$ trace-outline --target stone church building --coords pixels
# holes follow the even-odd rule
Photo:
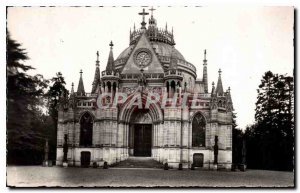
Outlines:
[[[65,161],[70,166],[91,166],[95,163],[102,167],[105,161],[110,166],[132,157],[145,156],[162,163],[168,163],[169,167],[178,168],[180,163],[185,168],[191,168],[192,164],[196,167],[212,168],[213,164],[229,169],[232,163],[232,132],[233,108],[230,91],[223,89],[220,69],[216,87],[212,81],[212,88],[208,89],[208,76],[207,72],[208,64],[205,49],[203,57],[202,78],[198,80],[195,65],[191,64],[175,47],[175,38],[172,30],[158,28],[157,21],[153,15],[153,8],[147,24],[145,16],[149,14],[144,11],[139,13],[143,18],[141,26],[130,31],[130,45],[115,59],[113,55],[113,42],[110,43],[110,51],[107,62],[106,69],[100,73],[98,51],[95,67],[95,73],[91,93],[86,92],[84,88],[83,77],[81,70],[77,91],[74,91],[73,84],[69,95],[63,94],[60,99],[58,118],[57,141],[57,165],[62,165]]]

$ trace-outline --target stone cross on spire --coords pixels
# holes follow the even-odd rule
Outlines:
[[[151,17],[153,17],[153,11],[157,10],[156,9],[155,10],[152,6],[151,9],[149,9],[151,12]]]
[[[219,74],[220,77],[222,72],[220,68],[218,72]]]
[[[138,14],[143,16],[143,20],[141,24],[142,25],[141,29],[146,29],[145,25],[146,25],[145,19],[145,15],[149,15],[149,13],[145,12],[145,9],[143,9],[143,12],[141,12]]]
[[[112,50],[114,45],[113,43],[112,40],[109,45]]]

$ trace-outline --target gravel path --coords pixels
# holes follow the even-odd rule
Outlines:
[[[294,187],[294,172],[267,171],[263,170],[248,170],[244,172],[216,171],[190,170],[172,170],[150,169],[135,169],[111,168],[106,170],[102,169],[86,168],[73,168],[30,166],[9,166],[7,169],[7,186],[26,187],[35,187],[39,186],[56,187],[109,187],[156,187],[160,186],[167,187],[234,187]]]

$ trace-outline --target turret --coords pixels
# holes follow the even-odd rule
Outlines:
[[[109,45],[110,46],[110,50],[106,68],[106,70],[102,72],[102,77],[101,79],[103,84],[102,87],[103,87],[102,92],[110,93],[114,94],[112,95],[113,98],[114,95],[118,90],[120,77],[118,72],[116,72],[114,63],[113,50],[113,42],[111,41]]]
[[[175,93],[177,93],[181,94],[181,88],[183,77],[181,71],[180,72],[177,68],[177,60],[174,56],[174,47],[171,54],[169,69],[165,74],[164,80],[165,78],[165,83],[167,91],[169,97],[173,97]]]
[[[142,25],[141,29],[135,30],[135,25],[133,32],[130,33],[130,45],[134,45],[138,40],[140,36],[144,33],[146,33],[147,36],[151,42],[161,42],[174,46],[175,44],[173,32],[173,27],[171,33],[167,28],[167,23],[165,28],[159,29],[157,26],[157,22],[155,18],[153,16],[153,11],[156,10],[152,8],[148,10],[152,11],[151,12],[151,15],[149,19],[149,23],[148,28],[146,28],[145,15],[146,15],[150,14],[146,12],[145,11],[143,8],[143,12],[139,13],[139,15],[142,15],[143,19],[141,25]]]
[[[154,29],[158,26],[155,25],[157,25],[156,20],[153,16],[153,12],[155,9],[154,10],[152,6],[152,8],[148,10],[152,11],[151,12],[151,17],[149,19],[149,24],[148,29],[152,29],[150,28]]]

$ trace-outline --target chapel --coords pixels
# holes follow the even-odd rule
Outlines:
[[[203,53],[203,64],[196,66],[202,69],[202,77],[198,79],[195,65],[189,62],[175,47],[175,38],[173,34],[173,29],[168,30],[167,26],[163,28],[159,28],[156,20],[153,15],[153,7],[150,14],[143,10],[140,14],[142,18],[141,26],[130,30],[128,47],[115,58],[113,51],[114,45],[112,40],[109,45],[110,50],[105,70],[100,72],[99,52],[96,56],[94,79],[92,83],[92,91],[85,92],[83,71],[80,71],[79,83],[76,91],[73,84],[68,96],[64,94],[60,97],[58,117],[57,140],[57,154],[56,165],[63,165],[64,161],[70,166],[91,166],[95,165],[102,166],[105,162],[110,166],[133,157],[148,157],[163,164],[168,163],[169,167],[176,168],[180,167],[187,168],[195,167],[212,168],[215,163],[222,168],[230,169],[232,162],[232,141],[233,107],[230,88],[224,91],[220,69],[216,86],[213,81],[210,90],[208,86],[208,62],[206,50],[198,51]]]

